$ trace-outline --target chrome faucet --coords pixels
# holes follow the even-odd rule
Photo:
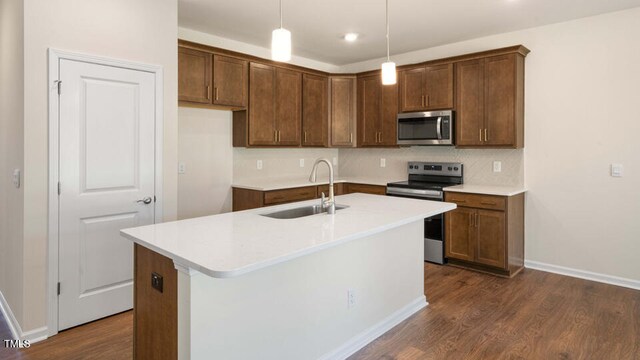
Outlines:
[[[332,163],[328,159],[324,158],[321,158],[315,161],[309,180],[311,182],[316,182],[317,172],[318,165],[323,162],[327,164],[329,169],[329,196],[326,200],[323,192],[322,194],[321,205],[322,209],[326,209],[328,214],[335,214],[334,184],[334,175]]]

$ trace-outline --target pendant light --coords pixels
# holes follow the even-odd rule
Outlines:
[[[291,32],[283,28],[282,0],[279,1],[280,7],[280,28],[273,30],[272,35],[272,60],[277,61],[285,62],[290,61],[291,57]]]
[[[386,0],[386,34],[387,56],[387,61],[381,64],[382,85],[391,85],[396,84],[396,64],[390,61],[389,40],[389,15],[388,4],[389,0]]]

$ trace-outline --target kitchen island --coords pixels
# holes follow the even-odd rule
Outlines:
[[[136,243],[136,264],[134,353],[136,358],[147,358],[155,350],[161,358],[200,359],[328,359],[345,358],[425,306],[423,259],[423,218],[456,209],[456,204],[362,194],[336,196],[336,204],[348,206],[331,215],[325,213],[289,219],[280,219],[262,216],[279,211],[313,205],[318,201],[308,201],[121,230],[122,235]],[[172,273],[171,264],[178,272]]]

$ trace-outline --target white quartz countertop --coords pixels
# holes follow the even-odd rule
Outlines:
[[[276,179],[261,179],[243,180],[237,181],[232,184],[232,187],[261,191],[266,191],[320,185],[325,185],[329,183],[328,179],[322,179],[318,175],[318,181],[314,183],[308,181],[308,178]],[[387,180],[367,178],[343,178],[335,179],[333,183],[343,183],[347,182],[352,183],[366,184],[386,186],[388,182],[401,181],[406,180],[406,176],[402,178]]]
[[[275,219],[259,215],[286,209],[318,204],[314,200],[164,223],[121,230],[121,235],[137,243],[174,260],[178,264],[217,278],[230,278],[264,268],[350,241],[404,225],[424,218],[455,209],[456,205],[451,203],[356,193],[336,197],[337,204],[350,206],[345,209],[337,210],[335,215],[320,214],[293,219]]]
[[[520,186],[504,186],[482,185],[474,185],[465,184],[461,185],[451,186],[444,188],[444,192],[460,192],[467,193],[482,194],[504,196],[513,196],[527,191],[526,187]]]

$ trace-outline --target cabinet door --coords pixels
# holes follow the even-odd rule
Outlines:
[[[477,59],[461,62],[456,64],[456,116],[455,120],[456,132],[456,146],[472,146],[482,144],[484,121],[484,59]]]
[[[213,104],[242,107],[246,107],[247,95],[247,82],[248,65],[247,61],[225,56],[214,55]]]
[[[279,68],[276,71],[276,100],[275,100],[277,131],[278,129],[278,145],[293,146],[300,146],[301,124],[302,76],[301,72]]]
[[[476,257],[475,262],[506,269],[506,258],[505,253],[506,249],[505,242],[505,213],[500,211],[484,210],[478,209],[476,218],[477,226],[477,242]]]
[[[425,67],[419,67],[421,68],[410,69],[399,72],[400,109],[402,112],[406,112],[424,110],[426,106],[425,101],[425,95],[424,91],[425,85]]]
[[[331,119],[331,146],[351,146],[355,145],[354,129],[355,111],[355,78],[331,78],[330,83],[330,87],[331,109],[330,113]]]
[[[187,48],[179,47],[178,50],[178,97],[179,101],[184,101],[211,104],[212,54]]]
[[[373,146],[378,145],[380,130],[381,132],[381,115],[382,87],[380,75],[375,75],[371,76],[363,77],[358,80],[358,128],[359,146]]]
[[[474,236],[476,228],[473,225],[475,210],[463,207],[458,208],[445,214],[445,257],[469,261],[474,261],[475,238]]]
[[[379,139],[379,145],[384,146],[397,146],[397,126],[398,104],[398,84],[392,85],[382,85],[381,123]]]
[[[275,68],[267,65],[251,63],[250,68],[249,115],[249,145],[272,145],[276,144],[275,102]]]
[[[485,60],[485,127],[487,130],[487,135],[485,139],[485,144],[499,146],[514,146],[516,141],[515,126],[516,77],[516,54],[509,54],[509,55],[490,57]]]
[[[442,64],[444,65],[427,66],[425,74],[425,104],[427,110],[448,109],[453,109],[453,98],[454,94],[453,89],[453,64]]]
[[[303,99],[302,104],[303,113],[302,118],[302,146],[328,147],[328,77],[305,74],[303,76],[302,95]]]

